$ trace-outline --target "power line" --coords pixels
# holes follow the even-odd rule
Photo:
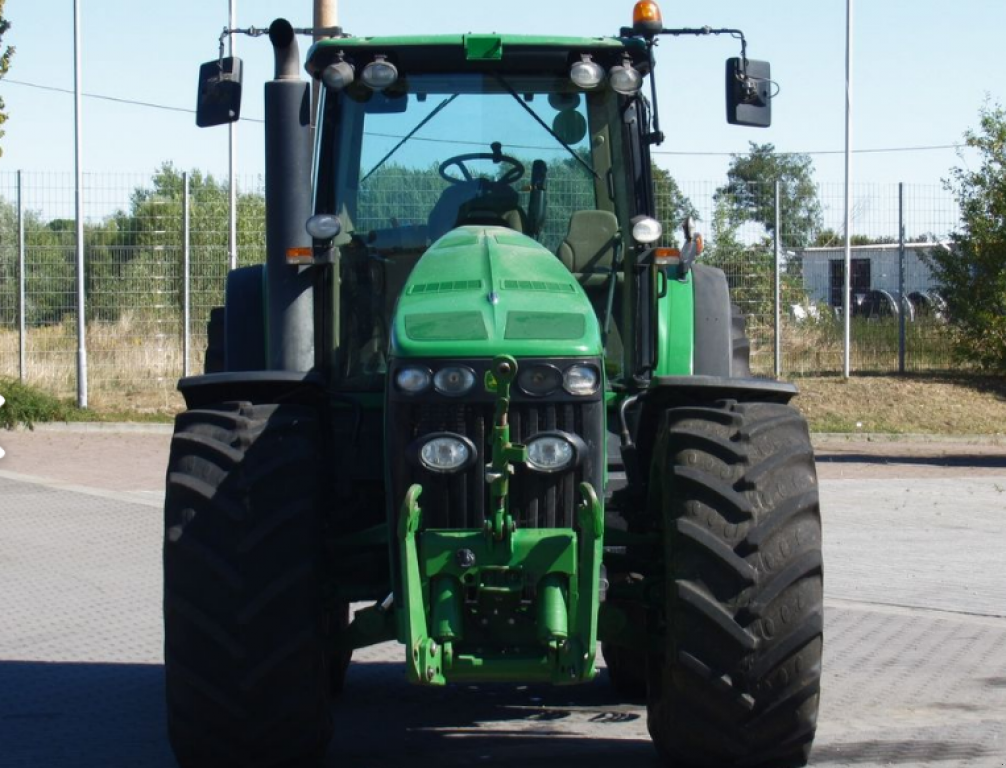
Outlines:
[[[83,93],[83,97],[116,103],[182,113],[195,114],[195,110],[191,109],[93,93]],[[952,144],[858,149],[851,150],[855,154],[873,154],[930,151],[958,150],[965,145],[957,143]],[[652,151],[651,154],[659,156],[690,156],[729,157],[747,155],[751,152],[674,151]],[[4,78],[5,83],[58,93],[73,94],[74,90]],[[778,151],[773,153],[778,156],[793,155],[825,155],[844,154],[844,150]],[[441,143],[464,143],[441,139],[427,139],[423,141]],[[243,117],[241,119],[249,122],[262,123],[264,119]]]
[[[915,146],[880,148],[852,149],[853,154],[889,153],[959,149],[966,145],[958,144]],[[728,157],[748,155],[752,152],[717,152],[695,151],[652,151],[652,155],[695,156],[721,156]],[[773,155],[821,155],[844,154],[844,150],[837,149],[835,150],[782,151],[774,151]]]
[[[129,105],[189,114],[195,114],[195,110],[191,109],[130,99],[91,93],[82,93],[82,96],[93,99]],[[4,78],[5,83],[13,84],[46,91],[68,94],[73,94],[74,90]],[[261,119],[247,117],[242,119],[251,122],[265,122]]]

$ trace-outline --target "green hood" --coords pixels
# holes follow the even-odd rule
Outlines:
[[[391,353],[397,357],[491,357],[502,353],[518,356],[559,357],[599,356],[602,350],[597,318],[582,288],[555,255],[530,238],[504,227],[468,226],[455,229],[432,244],[413,271],[398,301],[391,340]]]

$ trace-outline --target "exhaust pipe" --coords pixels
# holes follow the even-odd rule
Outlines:
[[[315,367],[313,276],[310,267],[297,267],[286,264],[287,248],[311,246],[311,239],[303,227],[311,214],[311,181],[312,133],[310,119],[310,85],[300,78],[299,50],[292,26],[286,19],[278,19],[269,26],[269,38],[274,48],[275,78],[265,84],[265,163],[266,241],[266,360],[270,370],[307,371]]]

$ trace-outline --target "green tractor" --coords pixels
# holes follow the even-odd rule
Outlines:
[[[797,391],[789,384],[751,377],[743,323],[720,271],[700,263],[701,240],[687,224],[679,247],[669,247],[657,219],[649,149],[662,139],[655,109],[654,46],[660,35],[739,33],[735,30],[664,29],[655,3],[641,2],[631,27],[612,37],[582,38],[467,34],[426,37],[352,37],[337,31],[311,48],[305,69],[321,89],[313,126],[292,26],[280,19],[270,27],[277,77],[266,85],[267,263],[231,271],[223,309],[212,314],[207,374],[179,382],[188,409],[177,417],[167,473],[164,602],[167,714],[172,749],[185,768],[307,766],[322,761],[331,733],[331,701],[341,688],[354,649],[391,640],[401,642],[408,681],[418,685],[509,683],[586,684],[596,679],[600,650],[617,696],[645,698],[652,741],[666,766],[803,765],[814,737],[823,650],[821,528],[814,458],[805,421],[788,403]],[[743,50],[727,63],[727,119],[742,125],[768,125],[771,83],[767,63],[748,60]],[[240,61],[224,57],[201,70],[198,123],[232,122],[239,115]]]

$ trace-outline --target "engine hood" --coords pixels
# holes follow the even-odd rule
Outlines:
[[[582,288],[557,258],[533,239],[503,227],[466,226],[450,231],[431,246],[414,269],[398,301],[391,337],[391,353],[397,357],[476,357],[502,355],[550,357],[597,356],[603,353],[596,316]]]

